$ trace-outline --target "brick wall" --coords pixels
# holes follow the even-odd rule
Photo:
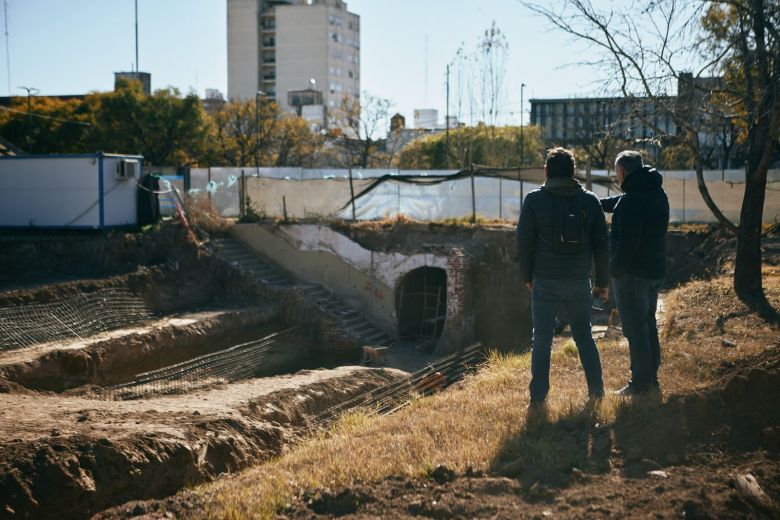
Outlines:
[[[464,346],[473,339],[474,319],[467,312],[468,305],[467,298],[467,280],[471,262],[462,248],[453,248],[447,258],[447,309],[445,326],[437,348],[438,353],[445,353],[452,352]]]

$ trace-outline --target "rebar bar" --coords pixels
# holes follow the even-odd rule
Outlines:
[[[85,337],[149,320],[153,316],[140,296],[134,294],[125,288],[106,288],[88,293],[84,293],[50,303],[38,303],[10,306],[0,308],[0,351],[14,350],[37,344],[50,342],[67,343],[77,341]]]
[[[99,397],[124,400],[155,395],[177,393],[214,383],[230,383],[251,378],[268,358],[267,354],[273,347],[277,346],[280,339],[290,336],[298,327],[294,327],[258,339],[215,352],[193,358],[183,362],[135,375],[132,381],[111,386],[96,391]]]
[[[452,385],[474,370],[484,358],[482,343],[478,342],[468,346],[455,353],[440,359],[413,373],[407,378],[360,394],[325,410],[315,416],[313,427],[325,427],[348,413],[363,410],[370,416],[389,414],[407,405],[417,396],[428,395]]]

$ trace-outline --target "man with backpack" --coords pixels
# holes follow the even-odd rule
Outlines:
[[[600,398],[604,391],[599,353],[592,336],[590,316],[593,293],[605,301],[608,296],[608,238],[605,217],[598,199],[593,193],[586,191],[574,177],[575,157],[571,151],[558,147],[549,151],[545,165],[546,180],[540,188],[529,193],[523,202],[517,229],[518,260],[522,279],[532,293],[533,330],[530,393],[531,409],[543,405],[549,390],[549,376],[551,349],[557,313],[561,305],[568,313],[572,333],[586,377],[589,397]],[[595,261],[595,287],[591,289],[591,272]]]
[[[643,164],[640,152],[626,150],[617,155],[615,166],[615,172],[624,194],[601,199],[603,210],[613,213],[610,236],[610,273],[613,278],[613,287],[623,333],[629,344],[631,367],[631,378],[626,386],[616,392],[620,395],[631,396],[659,389],[658,374],[660,363],[660,346],[655,315],[659,290],[666,273],[666,236],[669,220],[669,201],[662,187],[662,177],[655,168]]]

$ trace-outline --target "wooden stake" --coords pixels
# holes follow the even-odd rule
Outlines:
[[[352,212],[352,221],[356,221],[356,214],[354,194],[352,168],[350,167],[348,171],[349,173],[349,183],[351,200]]]

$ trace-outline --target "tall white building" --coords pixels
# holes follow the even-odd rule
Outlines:
[[[345,95],[359,97],[360,87],[360,17],[347,11],[347,4],[340,0],[227,0],[228,66],[228,99],[252,99],[260,90],[286,110],[301,112],[301,106],[294,106],[294,100],[302,97],[288,94],[310,89],[320,91],[325,111],[337,107]]]

